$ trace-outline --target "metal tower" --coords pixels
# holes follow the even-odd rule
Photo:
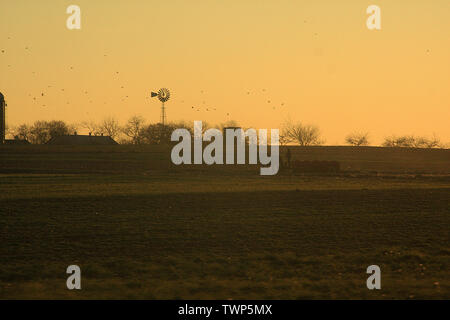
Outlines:
[[[170,96],[170,92],[169,90],[165,88],[161,88],[157,93],[153,92],[151,92],[151,97],[156,97],[157,95],[158,99],[162,102],[161,114],[160,119],[160,123],[164,126],[165,126],[167,118],[166,119],[165,106],[165,102],[167,102],[169,100]]]

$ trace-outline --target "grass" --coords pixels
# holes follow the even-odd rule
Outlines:
[[[22,172],[28,168],[41,169],[47,165],[37,154],[19,173],[0,174],[0,299],[7,299],[93,299],[318,299],[392,299],[415,298],[448,299],[450,295],[449,265],[450,261],[449,201],[450,181],[446,176],[405,175],[345,174],[334,176],[291,176],[285,172],[273,177],[263,177],[247,172],[239,175],[232,172],[178,169],[170,174],[166,169],[134,172],[116,169],[109,172],[86,172],[78,167],[68,167],[65,175],[59,172],[32,174]],[[67,265],[78,264],[82,271],[82,291],[68,291],[65,285]],[[98,161],[112,162],[134,157],[138,163],[147,156],[129,150],[123,154],[106,152],[87,161],[95,166]],[[366,285],[366,267],[373,264],[380,265],[382,273],[382,290],[367,290]],[[42,152],[42,157],[58,160],[58,152]],[[19,158],[19,153],[9,153],[8,159]],[[76,154],[76,158],[88,159],[85,155]]]

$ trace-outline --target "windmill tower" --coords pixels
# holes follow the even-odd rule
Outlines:
[[[160,122],[164,127],[166,123],[166,122],[165,103],[166,102],[169,100],[170,96],[170,92],[169,90],[165,88],[161,88],[157,93],[155,92],[151,92],[151,97],[158,97],[158,99],[162,102],[161,113]]]
[[[0,93],[0,144],[4,144],[6,136],[6,103],[4,97],[2,93]]]

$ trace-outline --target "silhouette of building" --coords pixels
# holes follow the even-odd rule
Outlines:
[[[113,139],[109,136],[94,136],[90,134],[88,135],[79,135],[76,134],[72,135],[67,135],[54,137],[45,144],[52,145],[117,145],[118,143]]]
[[[3,94],[1,92],[0,94],[0,144],[28,144],[30,143],[26,140],[22,140],[17,137],[13,139],[6,139],[6,107],[7,105]]]
[[[0,93],[0,144],[2,144],[5,142],[6,134],[6,103],[4,97],[2,93]]]
[[[24,139],[20,139],[17,137],[13,138],[15,139],[5,139],[4,144],[9,145],[29,145],[30,143],[30,142]]]

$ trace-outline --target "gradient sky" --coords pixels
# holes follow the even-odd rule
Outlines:
[[[233,119],[243,125],[258,128],[277,128],[288,119],[316,124],[320,127],[328,144],[343,144],[346,134],[353,131],[368,131],[374,144],[379,144],[384,137],[395,134],[439,135],[444,142],[450,142],[450,0],[342,0],[291,0],[202,0],[157,1],[147,0],[57,0],[2,0],[0,4],[0,89],[8,103],[7,119],[10,125],[56,119],[77,122],[88,120],[100,121],[107,116],[113,116],[123,123],[133,114],[143,115],[150,123],[159,121],[161,103],[148,97],[151,90],[167,87],[174,93],[167,106],[168,121],[197,120],[218,123]],[[382,15],[382,31],[369,31],[366,26],[366,8],[372,4],[380,5]],[[68,30],[66,8],[72,4],[80,5],[82,13],[82,30]]]

